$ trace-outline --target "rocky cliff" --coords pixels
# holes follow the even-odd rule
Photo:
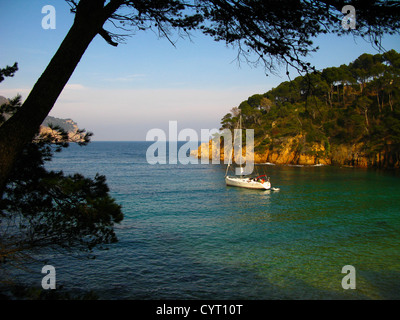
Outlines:
[[[69,140],[72,142],[80,142],[84,141],[84,135],[79,129],[77,123],[70,119],[63,119],[50,116],[47,116],[44,121],[40,127],[40,134],[50,135],[55,137],[59,137],[60,135],[54,128],[58,127],[68,133]],[[1,111],[0,114],[3,118],[3,122],[9,119],[16,110],[12,111],[7,109]],[[0,106],[5,105],[10,105],[10,100],[0,95]]]
[[[52,128],[59,127],[68,133],[69,140],[72,142],[80,142],[84,141],[84,135],[79,130],[77,123],[70,119],[64,119],[56,118],[51,116],[47,116],[45,120],[40,127],[40,134],[50,134],[56,136],[60,135]]]
[[[281,165],[330,165],[349,166],[365,168],[371,167],[386,168],[396,168],[400,167],[400,161],[395,153],[391,152],[391,146],[387,145],[384,152],[371,155],[366,153],[364,145],[360,144],[348,145],[343,144],[331,146],[329,151],[324,145],[317,143],[312,144],[307,150],[301,149],[302,142],[304,137],[300,135],[299,136],[291,137],[283,140],[279,147],[271,148],[267,148],[261,151],[255,151],[253,154],[255,163],[271,163]],[[191,155],[195,157],[208,159],[218,161],[224,161],[224,147],[212,140],[211,140],[207,143],[202,143],[197,150],[192,150]],[[243,155],[245,158],[246,152],[244,147]],[[251,155],[247,151],[247,156]]]

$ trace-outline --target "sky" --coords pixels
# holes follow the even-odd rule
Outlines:
[[[92,41],[49,115],[60,118],[72,118],[78,126],[94,133],[92,141],[144,141],[150,129],[159,128],[168,133],[169,121],[178,121],[178,131],[187,128],[193,129],[200,135],[200,129],[219,129],[222,116],[253,94],[264,93],[288,79],[283,68],[275,75],[267,75],[263,67],[256,67],[243,63],[238,64],[236,50],[201,34],[193,34],[192,39],[180,39],[176,36],[171,37],[177,41],[174,47],[167,39],[160,39],[150,31],[135,34],[117,47],[109,46],[99,35]],[[63,0],[0,0],[0,68],[18,62],[19,69],[13,78],[8,78],[0,84],[0,96],[11,98],[20,93],[24,100],[58,48],[72,24],[74,15],[70,13],[68,4]],[[314,40],[320,49],[308,58],[318,69],[350,63],[363,53],[375,54],[380,53],[362,39],[355,40],[352,36],[342,37],[325,35]],[[42,8],[47,5],[55,7],[56,29],[42,29],[42,21],[48,13],[42,13]],[[382,44],[386,50],[394,49],[400,53],[400,36],[384,37]],[[292,74],[293,79],[298,74]]]

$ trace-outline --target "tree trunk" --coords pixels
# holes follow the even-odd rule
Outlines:
[[[104,4],[104,0],[81,0],[77,8],[76,16],[73,25],[46,69],[36,83],[20,110],[0,127],[0,198],[1,200],[9,175],[12,170],[15,161],[25,144],[31,141],[37,132],[41,124],[49,113],[79,62],[90,43],[102,27],[107,18],[103,15]]]
[[[377,101],[379,113],[381,113],[381,106],[379,96],[379,91],[377,91],[376,98],[377,96]]]
[[[393,94],[389,93],[389,103],[391,110],[392,113],[393,111],[393,106],[392,95]]]
[[[368,108],[366,107],[365,106],[364,111],[365,118],[366,124],[367,132],[369,132],[369,127],[368,112]]]

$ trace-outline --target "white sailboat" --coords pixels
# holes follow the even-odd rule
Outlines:
[[[268,179],[264,179],[264,176],[257,177],[253,178],[241,176],[239,177],[226,176],[225,179],[227,185],[229,186],[242,187],[242,188],[255,189],[267,190],[271,189],[271,184],[269,180]]]
[[[230,186],[246,188],[251,189],[256,189],[267,190],[271,189],[271,185],[270,180],[266,175],[262,175],[254,177],[243,175],[243,168],[239,167],[240,175],[236,176],[229,176],[228,171],[231,165],[232,154],[234,149],[232,147],[228,165],[226,170],[225,179],[226,185]],[[239,124],[238,126],[241,130],[241,115],[239,120]],[[241,143],[240,148],[241,150]]]

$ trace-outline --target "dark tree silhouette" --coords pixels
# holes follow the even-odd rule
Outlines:
[[[240,0],[236,1],[222,0],[187,1],[181,0],[67,0],[75,17],[74,23],[54,56],[18,112],[0,127],[0,194],[2,194],[13,166],[24,145],[31,140],[38,128],[50,111],[90,43],[96,35],[100,35],[110,44],[116,46],[123,38],[141,30],[152,29],[170,40],[172,31],[187,36],[191,30],[200,30],[216,39],[237,47],[239,56],[251,61],[252,54],[258,57],[254,62],[263,62],[268,71],[273,69],[275,61],[304,70],[311,68],[305,61],[305,56],[315,49],[312,44],[312,38],[322,33],[332,32],[339,35],[347,32],[341,27],[342,7],[347,4],[352,4],[357,10],[357,29],[349,31],[357,35],[370,39],[379,48],[381,36],[385,33],[398,32],[400,21],[400,5],[398,1],[380,0],[357,0],[353,1],[329,0]],[[106,25],[113,28],[106,31]]]
[[[6,66],[6,68],[2,69],[0,69],[0,81],[1,83],[4,79],[4,77],[13,77],[15,72],[18,70],[18,64],[16,63],[15,62],[13,66]]]
[[[114,223],[120,222],[123,218],[121,208],[109,194],[109,190],[104,176],[97,175],[92,179],[84,177],[80,174],[66,175],[61,171],[50,171],[45,168],[44,163],[52,159],[54,153],[68,147],[71,140],[76,140],[78,144],[83,145],[89,143],[91,134],[79,129],[73,137],[59,127],[50,125],[51,130],[39,133],[35,136],[34,140],[24,145],[23,150],[11,172],[4,192],[5,196],[0,202],[0,263],[5,262],[12,264],[20,262],[24,258],[28,258],[30,250],[40,247],[45,247],[90,250],[99,245],[118,241],[114,232]],[[0,126],[6,117],[16,112],[21,106],[21,97],[17,96],[0,106]]]

